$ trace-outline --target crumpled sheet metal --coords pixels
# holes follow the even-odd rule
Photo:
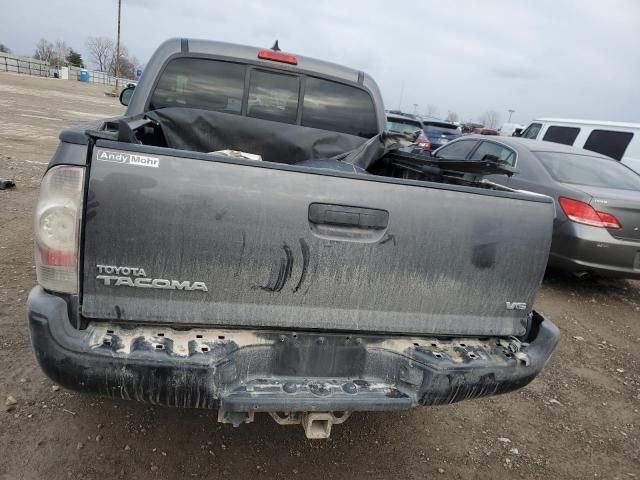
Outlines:
[[[407,147],[416,142],[420,134],[420,131],[400,133],[385,131],[372,138],[357,148],[349,152],[332,158],[365,170],[366,170],[389,152]]]

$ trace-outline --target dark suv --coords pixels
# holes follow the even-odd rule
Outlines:
[[[461,135],[459,128],[455,125],[450,123],[427,120],[422,122],[424,134],[431,144],[431,150],[433,151],[438,148],[457,138]]]

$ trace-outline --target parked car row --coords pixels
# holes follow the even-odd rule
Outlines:
[[[542,118],[534,121],[523,130],[520,124],[504,124],[499,131],[474,124],[466,124],[462,127],[449,123],[429,120],[421,121],[415,117],[396,113],[387,116],[389,131],[421,130],[420,148],[411,151],[423,151],[440,159],[477,161],[488,159],[504,162],[515,168],[517,173],[510,177],[502,175],[491,176],[487,179],[510,188],[547,195],[553,199],[556,207],[553,238],[548,265],[582,276],[591,273],[640,279],[640,176],[636,172],[640,172],[640,124]]]
[[[420,131],[420,136],[416,142],[417,150],[424,152],[430,152],[446,144],[450,141],[460,137],[461,131],[457,125],[446,122],[426,120],[420,120],[412,115],[395,111],[387,112],[387,130],[394,132],[411,132]]]

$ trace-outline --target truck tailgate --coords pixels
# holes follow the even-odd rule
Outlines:
[[[93,149],[89,175],[83,242],[82,314],[85,318],[187,325],[212,325],[459,335],[521,335],[526,330],[526,320],[545,268],[551,237],[553,207],[548,198],[364,175],[340,175],[272,163],[234,160],[218,156],[101,141]]]

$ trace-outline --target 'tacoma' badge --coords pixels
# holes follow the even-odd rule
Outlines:
[[[106,286],[125,286],[137,288],[163,289],[172,290],[199,291],[208,292],[207,285],[203,282],[184,281],[169,279],[149,278],[143,268],[134,267],[103,265],[95,265],[99,272],[95,279],[101,282]]]

